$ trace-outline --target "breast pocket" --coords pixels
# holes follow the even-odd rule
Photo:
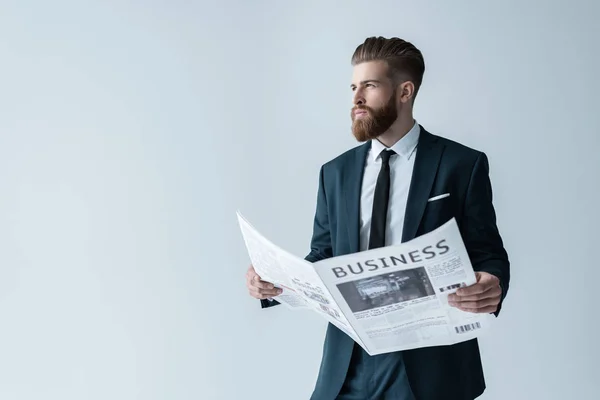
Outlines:
[[[451,219],[451,218],[455,216],[453,199],[450,193],[432,196],[427,202],[423,218],[423,224],[426,232],[435,229]]]

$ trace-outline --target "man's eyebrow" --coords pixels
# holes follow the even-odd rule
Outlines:
[[[359,83],[362,85],[364,85],[368,83],[382,83],[378,80],[374,79],[370,79],[368,80],[364,80]],[[349,85],[352,87],[357,86],[354,84]]]

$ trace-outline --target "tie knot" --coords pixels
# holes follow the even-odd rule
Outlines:
[[[381,155],[382,161],[385,164],[389,163],[389,160],[392,155],[397,154],[392,150],[385,150],[379,155]]]

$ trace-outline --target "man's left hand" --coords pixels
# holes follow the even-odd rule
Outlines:
[[[496,276],[486,272],[475,272],[477,281],[475,284],[464,288],[458,289],[456,293],[449,295],[448,300],[450,305],[463,311],[477,313],[491,313],[496,312],[501,299],[502,291],[500,287],[500,280]]]

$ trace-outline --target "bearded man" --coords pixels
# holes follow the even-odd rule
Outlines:
[[[361,144],[326,163],[320,169],[317,201],[310,252],[305,259],[314,262],[327,258],[401,243],[434,230],[452,218],[456,220],[477,277],[475,285],[460,289],[449,297],[450,304],[466,312],[499,314],[509,287],[509,260],[497,226],[486,154],[429,132],[413,118],[413,106],[423,79],[425,65],[422,53],[411,43],[399,38],[370,37],[357,47],[352,57],[353,74],[351,85],[353,104],[351,111],[352,133]],[[485,391],[485,383],[477,338],[450,346],[430,347],[370,356],[345,333],[329,323],[327,330],[320,369],[311,400],[355,399],[434,400],[473,400]],[[246,277],[249,294],[260,300],[263,308],[276,306],[279,289],[261,279],[250,265]]]

